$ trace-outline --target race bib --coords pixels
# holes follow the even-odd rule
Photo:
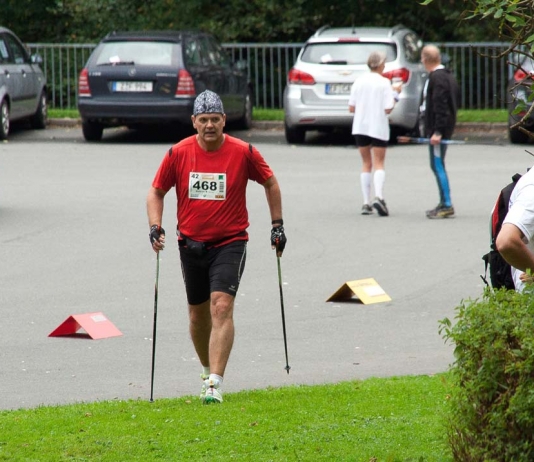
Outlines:
[[[189,199],[214,200],[225,200],[226,196],[226,173],[206,173],[190,172],[189,185]]]

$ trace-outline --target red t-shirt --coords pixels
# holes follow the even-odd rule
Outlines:
[[[248,143],[227,135],[223,144],[216,152],[202,150],[194,135],[183,140],[171,148],[164,158],[153,181],[152,187],[166,191],[175,186],[177,199],[177,217],[180,233],[192,239],[203,242],[227,243],[237,239],[248,240],[247,229],[249,225],[246,203],[246,188],[249,179],[262,184],[274,174],[258,151]]]

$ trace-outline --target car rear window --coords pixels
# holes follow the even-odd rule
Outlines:
[[[333,63],[338,64],[367,64],[368,56],[374,51],[381,51],[386,53],[386,61],[389,62],[396,60],[396,47],[394,44],[382,43],[356,42],[336,42],[334,43],[311,43],[307,45],[302,55],[301,60],[308,63],[323,64]]]
[[[100,50],[97,53],[95,65],[104,65],[126,63],[133,63],[136,65],[153,65],[176,66],[178,44],[169,42],[149,41],[114,41],[101,44]]]

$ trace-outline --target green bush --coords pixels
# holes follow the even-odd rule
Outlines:
[[[523,293],[503,290],[493,291],[487,288],[481,299],[464,301],[456,309],[456,325],[446,318],[440,321],[440,334],[447,341],[455,344],[455,361],[451,368],[450,416],[448,423],[448,439],[455,460],[464,462],[477,461],[483,462],[502,461],[534,461],[534,290],[528,289]]]

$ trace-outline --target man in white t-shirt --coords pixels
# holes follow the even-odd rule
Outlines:
[[[393,89],[390,80],[382,76],[385,66],[386,54],[382,52],[372,52],[368,59],[368,66],[371,72],[359,77],[352,86],[349,101],[349,111],[354,114],[352,133],[362,158],[362,170],[360,176],[363,198],[362,215],[371,215],[374,207],[380,216],[388,216],[389,212],[383,197],[383,187],[385,179],[385,159],[386,149],[390,134],[389,121],[387,115],[392,111],[400,89],[400,85]],[[371,207],[370,203],[372,179],[374,184],[375,198]]]
[[[526,283],[534,283],[534,277],[527,275],[527,270],[534,274],[534,169],[531,169],[519,179],[510,197],[509,209],[496,240],[496,247],[503,257],[512,267],[512,275],[516,291],[522,291]]]

